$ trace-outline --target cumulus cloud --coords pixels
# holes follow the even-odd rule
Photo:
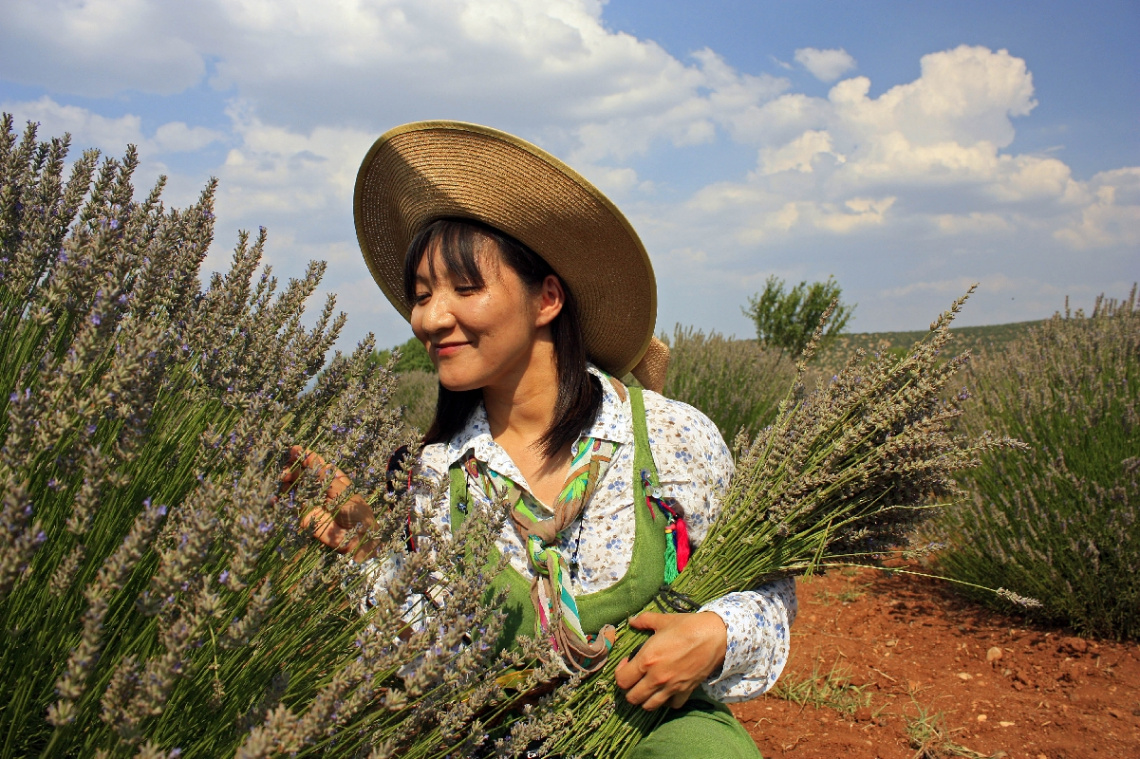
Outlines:
[[[807,47],[796,50],[794,56],[795,61],[803,66],[815,77],[824,82],[831,82],[839,79],[842,75],[855,68],[857,64],[854,58],[843,49],[819,49]]]
[[[47,95],[33,101],[0,103],[0,111],[11,113],[18,122],[34,122],[40,125],[39,134],[46,137],[68,133],[72,135],[73,144],[98,148],[110,155],[118,155],[127,144],[134,144],[145,157],[151,159],[172,153],[195,151],[226,137],[219,131],[198,126],[192,127],[180,121],[163,123],[150,134],[143,133],[141,118],[133,113],[111,119],[79,106],[60,104]]]
[[[911,283],[956,283],[1048,264],[1058,277],[1068,277],[1066,256],[1076,249],[1118,259],[1140,240],[1140,169],[1123,168],[1080,180],[1058,155],[1013,152],[1015,125],[1037,106],[1027,62],[1002,50],[967,45],[922,56],[918,78],[875,90],[867,76],[851,76],[857,61],[843,49],[799,48],[794,62],[833,87],[822,98],[794,91],[788,77],[738,71],[713,49],[682,57],[604,24],[602,0],[276,0],[204,0],[190,5],[147,0],[12,0],[0,6],[0,62],[7,80],[48,88],[54,96],[2,106],[44,124],[44,134],[72,131],[77,145],[96,145],[118,155],[127,141],[173,165],[207,152],[213,161],[202,173],[220,176],[219,233],[266,224],[271,230],[270,256],[279,262],[318,258],[336,260],[327,285],[342,293],[342,304],[382,322],[383,308],[355,251],[350,199],[358,161],[377,134],[398,123],[423,118],[456,118],[486,123],[527,137],[569,162],[618,200],[644,237],[657,265],[664,322],[680,302],[687,322],[719,324],[769,272],[797,279],[835,275],[855,289],[864,315],[887,297],[926,299]],[[94,111],[64,103],[66,92],[128,101],[137,93],[167,94],[212,87],[230,103],[226,116],[194,124],[185,116],[156,121],[110,106]],[[867,285],[872,268],[888,281]],[[1006,269],[988,266],[1001,256]]]
[[[739,73],[707,49],[682,62],[655,43],[607,29],[601,19],[603,4],[594,0],[334,0],[318,4],[305,0],[202,0],[190,6],[147,0],[90,0],[77,8],[62,0],[16,0],[0,9],[0,62],[10,80],[50,87],[59,92],[104,96],[136,90],[169,95],[205,82],[250,104],[264,120],[309,130],[334,114],[338,122],[375,129],[418,118],[456,118],[492,124],[527,135],[579,161],[592,162],[644,154],[655,144],[685,146],[712,142],[724,114],[769,99],[789,87],[784,78]]]
[[[129,89],[161,94],[178,93],[203,78],[210,49],[201,43],[217,28],[210,3],[162,3],[145,0],[10,0],[0,5],[0,66],[7,79],[46,87],[56,92],[92,96],[107,96]]]

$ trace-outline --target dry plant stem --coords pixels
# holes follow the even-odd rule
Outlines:
[[[928,339],[916,345],[902,361],[879,356],[869,362],[857,357],[838,375],[809,394],[803,391],[801,383],[815,340],[799,364],[799,373],[775,420],[755,441],[738,446],[737,473],[724,499],[721,515],[671,588],[701,604],[730,592],[749,589],[775,577],[809,573],[840,560],[868,561],[902,544],[942,504],[950,503],[961,493],[952,477],[956,471],[975,465],[980,455],[1013,442],[984,436],[972,440],[955,434],[951,425],[959,413],[956,399],[945,400],[946,384],[965,360],[939,358],[950,338],[948,326],[964,297],[936,322]],[[621,758],[665,716],[664,709],[650,714],[626,704],[613,685],[613,670],[645,637],[624,627],[603,672],[573,695],[567,705],[581,729],[555,744],[562,754]]]

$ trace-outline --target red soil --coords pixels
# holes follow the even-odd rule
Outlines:
[[[789,686],[818,674],[818,683],[830,672],[860,691],[846,690],[847,696],[867,704],[845,711],[794,702],[770,694],[732,709],[756,740],[765,757],[884,759],[1005,756],[1011,759],[1076,759],[1080,757],[1135,759],[1140,756],[1140,645],[1076,638],[1066,631],[1029,625],[1023,619],[995,614],[954,594],[943,584],[923,578],[862,569],[799,582],[799,615],[793,627],[792,656],[782,681]],[[923,713],[934,731],[926,731],[926,745],[911,735]]]

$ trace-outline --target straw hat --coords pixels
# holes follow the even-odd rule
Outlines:
[[[521,241],[548,262],[570,288],[578,303],[587,354],[603,369],[620,378],[630,371],[645,387],[661,391],[668,360],[668,348],[653,336],[656,317],[656,284],[650,260],[636,232],[614,204],[575,171],[540,148],[509,134],[483,126],[453,121],[426,121],[402,125],[383,134],[367,153],[358,173],[354,198],[354,213],[358,240],[371,273],[386,296],[407,320],[412,308],[403,295],[404,256],[413,237],[426,224],[443,217],[469,218],[484,222]]]

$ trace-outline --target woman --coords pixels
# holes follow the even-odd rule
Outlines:
[[[449,484],[440,503],[417,495],[417,511],[447,533],[472,501],[510,504],[509,521],[495,545],[511,562],[498,582],[507,589],[511,633],[547,633],[572,669],[597,670],[608,652],[614,624],[639,611],[676,572],[707,532],[732,473],[732,460],[716,427],[695,409],[660,396],[668,350],[652,337],[657,302],[652,269],[640,240],[616,207],[569,167],[530,144],[495,130],[454,122],[424,122],[393,129],[378,140],[362,164],[354,196],[358,237],[370,269],[384,293],[409,321],[439,371],[440,397],[419,463],[420,474]],[[635,756],[758,756],[754,743],[719,702],[752,698],[771,686],[787,658],[788,627],[795,614],[794,586],[789,579],[746,593],[731,594],[689,614],[640,614],[630,624],[654,634],[631,660],[621,663],[615,678],[630,702],[648,709],[671,706],[671,718],[639,746]],[[341,546],[346,527],[371,515],[351,510],[334,520],[327,512],[311,515],[320,539],[365,561],[372,547],[353,542]],[[647,390],[625,387],[618,379],[630,371]],[[324,464],[310,455],[308,466]]]

